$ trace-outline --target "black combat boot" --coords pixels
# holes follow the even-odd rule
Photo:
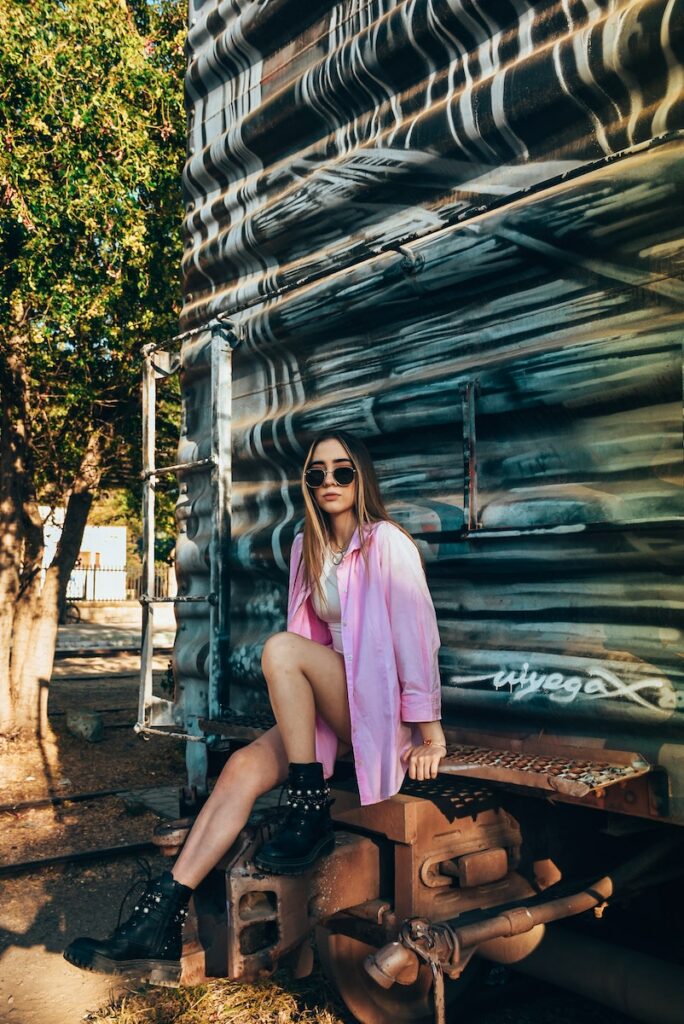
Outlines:
[[[255,857],[255,863],[258,868],[277,874],[300,874],[312,866],[318,858],[331,852],[334,846],[334,836],[329,810],[329,788],[324,780],[322,763],[315,762],[310,764],[290,764],[287,788],[289,811],[284,824],[274,837],[263,845]]]
[[[128,975],[159,984],[176,984],[180,978],[182,942],[181,937],[183,922],[187,914],[187,905],[192,893],[191,889],[175,881],[169,871],[165,871],[161,876],[148,882],[129,919],[117,927],[109,938],[102,941],[86,937],[80,937],[71,942],[64,952],[65,959],[79,968],[106,973]]]

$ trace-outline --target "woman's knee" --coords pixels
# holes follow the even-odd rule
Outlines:
[[[228,759],[217,780],[215,790],[222,793],[239,792],[246,794],[251,794],[255,797],[269,789],[272,784],[268,775],[264,771],[264,760],[256,744],[252,743],[247,746],[234,751]]]
[[[275,668],[293,660],[295,656],[295,650],[296,640],[293,634],[283,631],[271,635],[264,644],[261,661],[262,669],[266,677],[273,672]]]

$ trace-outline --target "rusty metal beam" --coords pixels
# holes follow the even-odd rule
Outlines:
[[[551,891],[541,898],[497,912],[465,925],[459,924],[459,919],[436,923],[421,917],[407,919],[400,931],[398,941],[389,944],[368,957],[365,965],[368,972],[382,987],[389,987],[401,978],[407,977],[424,961],[430,963],[436,978],[443,971],[451,977],[458,977],[471,957],[485,944],[489,944],[489,955],[496,955],[496,942],[505,945],[506,941],[535,932],[538,941],[545,925],[604,906],[616,893],[636,883],[646,885],[656,866],[669,857],[680,852],[684,846],[684,835],[674,834],[651,846],[610,873],[581,888],[553,896]]]
[[[550,260],[561,263],[565,267],[575,267],[598,277],[651,291],[679,305],[684,304],[684,283],[665,273],[659,274],[649,272],[643,268],[635,269],[614,263],[604,258],[591,257],[512,228],[498,224],[493,230],[494,234],[502,237],[516,245]]]
[[[659,960],[646,954],[608,943],[584,934],[572,933],[557,924],[547,929],[540,944],[516,966],[516,970],[536,978],[553,983],[630,1016],[644,1024],[681,1024],[684,1001],[684,971],[680,965]]]

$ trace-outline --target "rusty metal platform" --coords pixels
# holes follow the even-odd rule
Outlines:
[[[460,776],[517,786],[545,790],[569,797],[580,798],[599,793],[614,784],[628,782],[650,773],[655,769],[639,753],[600,749],[601,759],[588,758],[586,748],[556,745],[546,748],[526,742],[526,749],[505,749],[470,743],[449,743],[446,757],[440,763],[438,772],[450,776]],[[199,724],[205,734],[218,736],[225,740],[249,741],[255,739],[276,723],[271,711],[265,708],[246,713],[229,710],[221,721],[202,719]]]
[[[446,757],[440,762],[439,773],[451,775],[466,776],[513,785],[542,789],[573,797],[583,797],[611,786],[638,778],[652,771],[653,766],[637,753],[601,750],[602,760],[587,760],[585,750],[557,747],[548,752],[534,751],[516,751],[464,744],[449,744]]]

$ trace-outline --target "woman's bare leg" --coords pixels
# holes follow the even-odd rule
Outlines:
[[[146,904],[137,906],[129,921],[105,941],[83,936],[72,941],[64,951],[65,958],[78,967],[112,973],[140,972],[144,964],[163,974],[166,980],[175,981],[180,974],[181,924],[187,897],[231,847],[248,818],[257,797],[286,779],[290,761],[312,762],[315,756],[314,727],[316,708],[347,747],[350,732],[343,659],[333,651],[292,634],[278,634],[267,642],[264,654],[265,672],[278,725],[228,759],[213,791],[193,825],[172,872],[173,882],[166,873],[150,883],[140,899]],[[329,818],[314,824],[307,837],[302,831],[290,830],[297,841],[305,840],[305,850],[281,849],[272,851],[277,863],[269,867],[291,873],[294,866],[301,870],[328,851],[332,835]],[[156,912],[158,925],[152,939],[148,927]],[[309,770],[311,766],[306,762],[298,767]]]
[[[334,730],[345,746],[350,745],[350,724],[343,656],[322,645],[290,633],[278,633],[267,640],[262,661],[272,705],[278,724],[254,742],[232,754],[226,763],[211,794],[195,821],[172,871],[173,877],[182,884],[195,888],[228,850],[247,821],[257,797],[285,781],[288,771],[288,762],[312,762],[315,758],[314,730],[316,709]]]
[[[288,761],[278,727],[275,726],[249,745],[234,752],[226,763],[211,794],[201,810],[171,871],[175,880],[192,888],[196,887],[228,850],[247,821],[257,797],[283,782],[287,776]]]
[[[262,657],[262,667],[268,687],[271,704],[278,724],[283,745],[289,762],[308,763],[315,761],[315,716],[317,711],[344,743],[351,744],[351,730],[344,662],[342,655],[325,646],[292,633],[283,632],[271,636],[266,642]]]

